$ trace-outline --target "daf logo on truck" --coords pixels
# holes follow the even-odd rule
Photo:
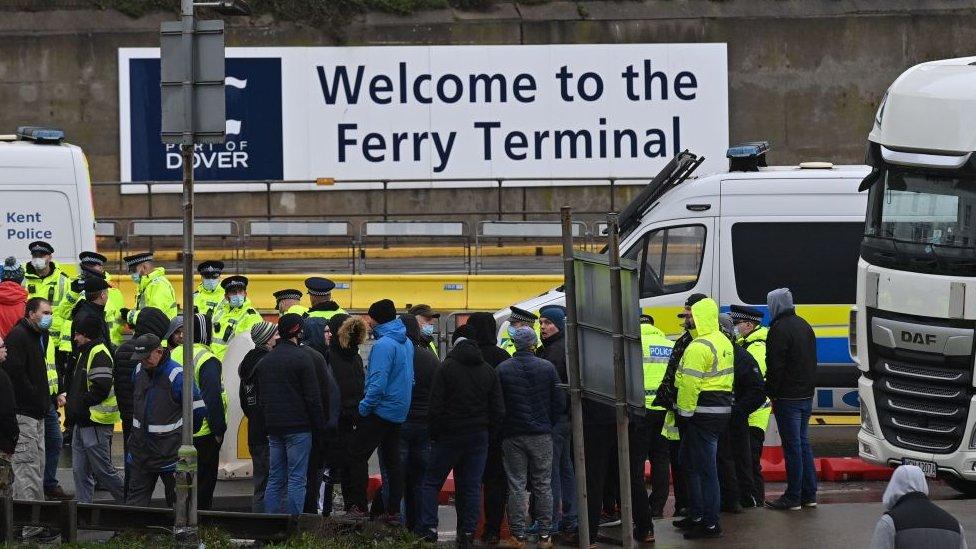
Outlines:
[[[937,336],[932,334],[925,334],[916,332],[902,331],[901,334],[901,338],[903,342],[911,343],[928,346],[935,345],[937,341]]]

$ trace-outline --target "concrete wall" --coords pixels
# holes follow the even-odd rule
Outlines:
[[[862,161],[865,140],[879,99],[892,80],[908,66],[928,60],[976,53],[976,10],[970,1],[874,0],[649,0],[632,2],[556,2],[529,6],[500,3],[487,12],[431,11],[408,17],[370,13],[348,28],[345,44],[516,44],[583,43],[728,42],[731,142],[768,138],[773,144],[772,163],[824,160],[848,163]],[[9,131],[23,123],[48,124],[64,127],[71,141],[86,149],[95,181],[115,181],[119,176],[117,48],[158,45],[158,23],[175,17],[161,13],[135,20],[115,12],[85,9],[89,3],[77,0],[46,0],[31,5],[40,11],[0,11],[0,130]],[[393,213],[456,212],[461,218],[480,218],[497,208],[497,190],[390,191],[387,207]],[[272,213],[329,216],[383,213],[383,200],[378,191],[273,193]],[[334,39],[320,30],[261,17],[229,21],[228,46],[283,46],[334,45]],[[505,189],[502,199],[506,210],[556,211],[566,202],[581,210],[603,211],[610,208],[607,188],[581,187],[560,189]],[[255,194],[233,196],[203,195],[198,211],[202,215],[265,215],[266,197]],[[122,196],[112,187],[97,187],[95,195],[98,217],[143,216],[147,207],[145,196]],[[154,198],[153,208],[158,216],[177,216],[181,212],[176,195]],[[619,188],[615,196],[618,209],[636,189]]]

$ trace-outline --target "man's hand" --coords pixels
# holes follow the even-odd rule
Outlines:
[[[128,322],[128,315],[131,309],[127,308],[124,307],[120,309],[120,319],[123,324],[127,324]]]
[[[57,407],[64,407],[66,404],[66,393],[62,393],[56,396],[56,403]]]

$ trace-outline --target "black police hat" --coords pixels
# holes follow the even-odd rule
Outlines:
[[[126,264],[128,269],[132,271],[140,264],[154,261],[154,256],[152,252],[145,252],[124,257],[123,260]]]
[[[511,314],[509,321],[512,322],[517,321],[533,323],[538,320],[538,316],[531,312],[515,306],[510,306]]]
[[[28,245],[29,250],[33,256],[46,255],[54,255],[54,248],[48,243],[44,241],[35,241]]]
[[[108,261],[107,257],[96,252],[90,251],[84,251],[79,254],[79,262],[83,265],[97,265],[102,266]]]
[[[239,275],[235,275],[226,278],[221,282],[221,286],[225,291],[246,290],[249,282],[246,277]]]
[[[283,289],[273,293],[276,303],[282,300],[287,299],[302,300],[303,294],[300,290],[294,289]]]
[[[309,277],[304,282],[310,296],[327,296],[336,286],[335,282],[323,277]]]
[[[764,315],[762,311],[754,307],[739,305],[731,305],[729,315],[734,322],[748,321],[756,323],[757,325],[762,323]]]
[[[208,260],[199,264],[197,268],[198,273],[205,278],[215,278],[220,276],[226,266],[222,261],[216,260]]]

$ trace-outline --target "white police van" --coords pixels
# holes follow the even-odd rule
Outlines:
[[[857,389],[858,372],[848,352],[848,322],[850,308],[855,299],[857,266],[867,199],[857,188],[869,169],[865,166],[835,166],[828,163],[806,163],[795,166],[766,167],[765,156],[769,145],[762,141],[729,149],[730,171],[698,176],[692,175],[703,159],[686,151],[675,157],[619,215],[622,256],[637,261],[640,266],[640,304],[644,312],[653,316],[657,325],[673,338],[682,332],[678,315],[687,297],[694,293],[704,293],[716,299],[725,312],[731,304],[746,304],[764,310],[768,291],[785,286],[792,290],[799,314],[811,323],[816,333],[819,365],[814,409],[823,412],[853,412],[859,408]],[[515,305],[533,312],[550,303],[564,304],[561,288]],[[509,308],[495,313],[502,334],[506,333]]]
[[[64,133],[60,130],[36,127],[19,127],[16,135],[0,135],[0,257],[15,256],[23,262],[29,260],[28,243],[39,240],[48,241],[55,249],[54,260],[59,264],[74,265],[81,250],[95,250],[95,224],[88,166],[85,156],[80,147],[64,143]]]

